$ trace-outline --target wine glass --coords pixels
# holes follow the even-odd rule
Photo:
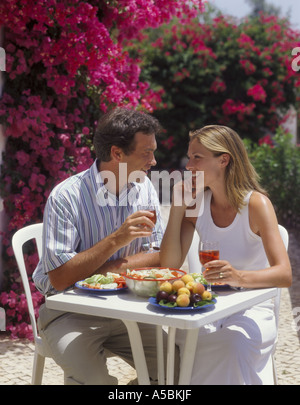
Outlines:
[[[213,260],[219,260],[219,243],[216,241],[200,241],[199,250],[199,259],[203,267],[205,267],[205,264]],[[207,290],[211,292],[211,283],[208,282],[208,285]]]
[[[154,224],[155,226],[157,221],[157,216],[156,207],[151,205],[149,205],[144,207],[141,208],[142,210],[151,212],[151,213],[155,215],[150,218],[149,216],[149,218]],[[152,242],[150,242],[149,247],[148,253],[150,252],[154,252],[154,250],[158,250],[152,246]],[[146,224],[142,224],[142,226],[146,226]]]
[[[155,215],[149,219],[154,223],[155,226],[157,219],[157,215],[156,211],[155,206],[149,206],[146,210],[151,212],[151,213]],[[149,251],[152,252],[154,252],[154,248],[153,247],[152,242],[150,242],[150,247]]]
[[[150,206],[152,207],[148,207],[146,210],[151,212],[151,213],[155,215],[149,219],[155,224],[153,225],[155,225],[157,221],[157,215],[156,210],[154,206]]]

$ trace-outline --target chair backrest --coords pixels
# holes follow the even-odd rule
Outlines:
[[[276,322],[277,329],[278,331],[279,319],[280,306],[281,292],[281,288],[278,288],[277,295],[275,298],[274,303],[275,322]],[[279,231],[285,247],[286,249],[287,251],[288,249],[289,239],[289,235],[286,229],[281,225],[279,225]]]
[[[278,225],[280,234],[286,249],[287,251],[288,249],[289,239],[289,235],[287,231],[282,225]]]
[[[37,224],[29,225],[17,231],[13,236],[12,241],[12,245],[14,253],[21,276],[25,292],[32,327],[35,341],[38,336],[35,316],[34,309],[30,287],[24,259],[23,249],[23,245],[28,241],[34,239],[36,240],[37,247],[39,259],[41,257],[42,251],[42,240],[43,226],[42,222]]]
[[[190,248],[189,249],[187,256],[188,263],[189,273],[200,273],[202,267],[200,263],[199,256],[198,252],[200,239],[199,235],[197,231],[194,231],[194,233]]]

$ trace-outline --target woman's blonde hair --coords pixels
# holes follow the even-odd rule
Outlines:
[[[197,130],[189,132],[190,140],[191,142],[195,139],[216,156],[227,154],[230,156],[230,160],[226,168],[225,175],[225,181],[226,193],[231,205],[239,211],[244,204],[244,199],[248,192],[252,190],[258,191],[266,195],[266,191],[259,185],[259,177],[250,161],[245,147],[242,140],[236,132],[229,127],[218,125],[209,125]]]

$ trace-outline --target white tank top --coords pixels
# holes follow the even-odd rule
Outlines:
[[[211,240],[219,242],[220,254],[220,258],[229,261],[233,267],[239,270],[257,270],[269,267],[268,260],[263,246],[262,239],[251,230],[249,220],[248,206],[252,191],[248,193],[244,200],[246,204],[242,208],[240,212],[235,217],[232,223],[227,227],[223,228],[216,226],[211,215],[211,201],[212,193],[209,189],[204,192],[204,209],[202,215],[198,217],[196,224],[196,229],[199,234],[201,240]]]

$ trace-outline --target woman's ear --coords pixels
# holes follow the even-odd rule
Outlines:
[[[226,167],[229,164],[230,160],[230,155],[228,153],[224,153],[220,156],[220,160],[222,167]]]

